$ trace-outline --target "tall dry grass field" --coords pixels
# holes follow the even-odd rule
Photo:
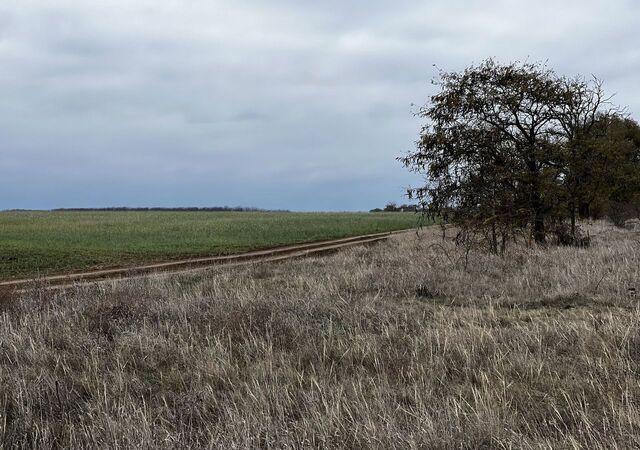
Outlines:
[[[594,238],[592,248],[510,249],[503,258],[471,252],[466,269],[453,243],[441,241],[435,230],[401,236],[381,245],[356,248],[326,257],[235,269],[218,268],[195,275],[148,279],[52,292],[37,288],[17,301],[5,301],[0,312],[0,448],[505,448],[630,448],[640,446],[640,301],[628,289],[640,287],[640,235],[599,224],[590,229]]]

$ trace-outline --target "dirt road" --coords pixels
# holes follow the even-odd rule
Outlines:
[[[155,273],[163,273],[170,274],[196,271],[219,265],[233,266],[302,257],[336,251],[346,247],[383,241],[396,234],[410,232],[410,229],[401,231],[380,233],[280,247],[231,255],[188,259],[136,266],[80,272],[42,277],[11,280],[0,282],[0,290],[17,292],[25,290],[32,286],[44,286],[54,288],[64,288],[92,282],[117,279],[122,280],[142,277]]]

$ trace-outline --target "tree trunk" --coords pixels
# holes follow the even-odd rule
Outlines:
[[[545,225],[544,221],[545,217],[545,211],[540,188],[540,175],[537,162],[532,157],[528,163],[531,180],[530,190],[531,194],[531,206],[534,217],[533,218],[533,229],[534,239],[537,244],[545,244],[546,240]]]
[[[498,244],[496,228],[495,223],[492,223],[492,253],[496,255],[498,254]]]
[[[541,208],[535,210],[534,225],[534,239],[537,244],[546,244],[546,236],[544,220],[544,213]]]
[[[579,214],[581,218],[586,219],[591,218],[590,206],[590,202],[582,202],[579,206]]]
[[[570,209],[571,229],[571,236],[574,241],[575,241],[576,221],[576,210],[575,203],[571,202],[570,205]]]

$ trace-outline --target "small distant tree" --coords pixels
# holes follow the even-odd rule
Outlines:
[[[394,202],[388,202],[385,206],[384,211],[387,212],[394,212],[398,210],[397,204]]]
[[[461,72],[442,72],[434,83],[440,90],[416,114],[425,120],[416,149],[400,159],[408,169],[424,175],[425,185],[408,191],[410,198],[416,198],[429,213],[440,216],[444,214],[464,232],[471,231],[482,234],[495,253],[515,231],[529,228],[536,242],[545,243],[548,226],[561,222],[568,216],[573,217],[586,192],[594,186],[584,178],[585,167],[590,166],[601,154],[595,150],[599,134],[595,133],[598,124],[617,116],[618,111],[610,106],[599,80],[570,79],[559,76],[542,63],[520,63],[500,64],[490,59],[478,65],[470,67]],[[570,233],[575,234],[575,219]]]

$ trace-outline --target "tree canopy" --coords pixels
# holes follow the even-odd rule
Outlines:
[[[410,197],[419,200],[426,213],[446,217],[465,230],[471,229],[485,233],[493,251],[497,251],[499,238],[506,239],[516,231],[529,230],[537,243],[544,243],[550,230],[555,233],[569,223],[571,240],[576,238],[575,218],[580,211],[587,214],[594,203],[618,196],[627,200],[638,191],[640,134],[638,125],[612,104],[605,94],[601,80],[561,77],[543,63],[517,63],[502,64],[490,59],[460,72],[442,72],[434,84],[440,89],[416,114],[425,120],[415,150],[400,159],[409,169],[424,175],[425,185],[408,190]]]

